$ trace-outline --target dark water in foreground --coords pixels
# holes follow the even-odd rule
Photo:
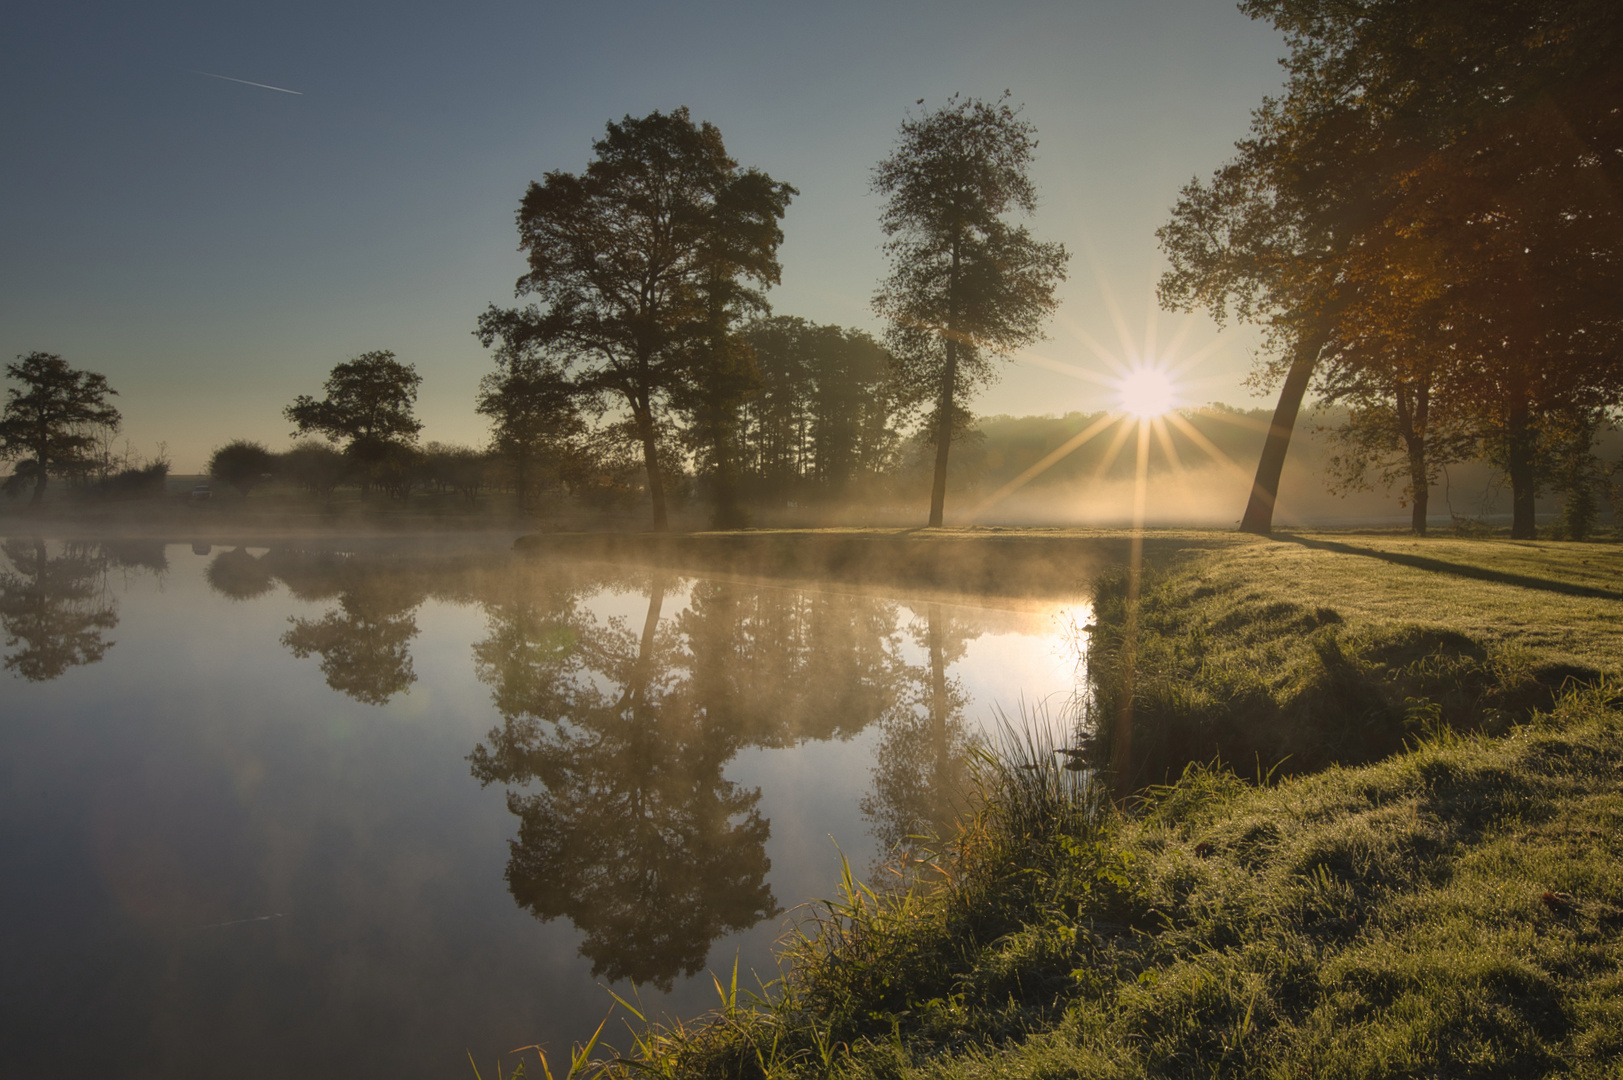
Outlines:
[[[798,904],[833,891],[842,851],[860,874],[892,842],[946,813],[963,774],[957,751],[1005,710],[1044,700],[1059,714],[1076,679],[1070,621],[1086,621],[1079,601],[944,603],[854,591],[706,579],[657,571],[532,561],[497,551],[211,549],[140,542],[72,543],[6,540],[0,554],[0,1076],[469,1077],[468,1050],[488,1075],[498,1054],[535,1042],[558,1050],[587,1036],[634,980],[654,1010],[692,1016],[714,1001],[707,970],[773,973],[770,948]]]

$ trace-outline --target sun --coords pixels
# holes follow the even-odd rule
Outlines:
[[[1152,419],[1172,411],[1177,403],[1177,391],[1169,374],[1161,368],[1150,366],[1139,366],[1131,369],[1118,380],[1116,389],[1120,409],[1143,420]]]

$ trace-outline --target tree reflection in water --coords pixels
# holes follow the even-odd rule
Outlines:
[[[69,543],[54,557],[43,540],[7,539],[1,547],[12,569],[0,574],[0,621],[8,651],[3,662],[6,669],[31,682],[54,680],[70,668],[98,662],[113,643],[103,636],[118,624],[117,606],[107,587],[107,573],[114,560],[99,544]]]
[[[655,576],[639,633],[622,618],[594,620],[582,597],[558,584],[524,590],[525,599],[492,605],[489,636],[474,649],[480,673],[505,720],[469,758],[480,781],[508,785],[508,802],[520,821],[507,872],[514,899],[544,921],[564,915],[587,934],[582,949],[597,975],[670,987],[675,978],[701,971],[714,940],[779,913],[767,880],[769,824],[758,811],[760,792],[725,780],[723,769],[741,749],[849,737],[899,708],[920,676],[902,661],[894,601],[709,581],[694,582],[681,612],[662,620],[671,582]]]
[[[246,601],[266,595],[275,588],[275,577],[267,561],[253,556],[243,547],[222,551],[214,557],[205,569],[205,579],[213,590],[233,600]]]
[[[410,651],[417,607],[430,596],[483,606],[488,632],[473,648],[477,677],[488,686],[502,721],[469,756],[479,782],[503,785],[518,825],[505,876],[516,903],[544,922],[564,916],[585,935],[581,947],[597,976],[670,988],[676,978],[700,972],[715,941],[780,913],[768,880],[770,823],[760,811],[761,792],[726,779],[725,769],[743,748],[787,748],[808,740],[847,739],[881,722],[873,790],[860,807],[887,848],[950,821],[964,773],[966,692],[949,673],[976,632],[934,604],[904,629],[895,600],[732,582],[692,581],[528,560],[422,562],[276,550],[258,559],[240,549],[218,553],[206,574],[216,591],[243,599],[263,594],[279,579],[300,599],[338,601],[319,619],[293,619],[281,642],[300,657],[318,655],[328,685],[362,702],[382,705],[415,681]],[[626,592],[647,596],[637,616],[601,618],[593,611]],[[908,637],[929,659],[912,665],[903,656]]]
[[[756,807],[761,793],[726,781],[721,770],[741,746],[738,730],[701,707],[676,676],[679,635],[659,624],[667,581],[654,579],[641,632],[635,634],[620,617],[598,624],[569,603],[549,613],[524,603],[492,611],[492,636],[475,648],[481,679],[492,685],[506,721],[469,757],[480,782],[527,787],[539,781],[541,790],[508,790],[508,806],[521,820],[506,874],[515,900],[545,922],[564,914],[586,935],[580,949],[593,963],[593,974],[670,988],[674,977],[699,972],[715,939],[778,913],[765,877],[770,865],[763,849],[770,829]]]
[[[881,731],[874,770],[874,790],[861,801],[862,814],[872,824],[876,838],[887,851],[912,851],[920,841],[941,834],[959,813],[968,784],[967,753],[973,743],[963,720],[967,697],[960,679],[946,674],[949,666],[961,660],[979,631],[943,611],[941,604],[929,603],[923,620],[914,619],[909,631],[928,656],[927,666],[909,669],[908,689],[880,719]]]
[[[290,618],[291,628],[281,636],[281,643],[300,659],[317,656],[328,686],[360,702],[382,706],[417,681],[409,644],[419,634],[415,613],[435,585],[458,579],[460,567],[439,573],[419,566],[397,566],[333,552],[305,552],[275,548],[258,560],[241,550],[219,553],[206,572],[211,586],[228,596],[249,597],[269,590],[274,579],[280,579],[298,600],[338,600],[320,619]]]

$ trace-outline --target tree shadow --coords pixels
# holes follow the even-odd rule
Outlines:
[[[1518,587],[1594,599],[1623,600],[1623,592],[1457,563],[1425,556],[1365,548],[1341,542],[1306,538],[1298,535],[1275,532],[1272,539],[1297,544],[1311,549],[1328,551],[1370,558],[1389,563],[1423,570]]]

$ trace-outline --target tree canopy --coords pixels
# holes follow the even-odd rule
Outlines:
[[[1623,281],[1623,223],[1616,197],[1623,166],[1623,76],[1615,60],[1623,35],[1614,7],[1589,0],[1337,0],[1249,0],[1241,8],[1285,31],[1290,51],[1285,95],[1265,100],[1235,158],[1207,180],[1186,187],[1159,237],[1173,265],[1161,282],[1163,303],[1256,322],[1264,328],[1271,354],[1257,375],[1265,383],[1284,377],[1279,405],[1242,528],[1266,532],[1291,427],[1316,366],[1332,394],[1354,385],[1408,417],[1404,439],[1425,438],[1413,404],[1426,400],[1427,419],[1469,423],[1512,479],[1515,536],[1532,535],[1539,446],[1570,411],[1616,401],[1623,380],[1618,293]],[[1423,484],[1427,466],[1413,462],[1410,487]]]
[[[35,351],[6,366],[6,376],[17,384],[8,388],[5,408],[0,413],[0,458],[19,461],[15,476],[32,477],[34,485],[31,505],[42,501],[50,473],[86,464],[90,452],[97,446],[96,428],[117,430],[122,415],[107,399],[117,394],[102,375],[72,368],[60,355]]]
[[[517,215],[521,245],[530,267],[515,291],[537,301],[519,312],[487,311],[477,332],[486,343],[500,339],[509,350],[534,349],[557,361],[584,407],[625,409],[642,452],[656,529],[667,527],[667,510],[660,455],[674,419],[666,415],[673,396],[687,392],[689,409],[703,404],[700,382],[741,359],[726,347],[733,318],[765,306],[758,290],[778,282],[776,250],[783,237],[778,224],[795,190],[755,169],[742,169],[727,153],[718,128],[693,122],[686,108],[609,123],[584,174],[552,171],[528,188]]]
[[[296,425],[295,436],[316,432],[336,441],[347,442],[347,451],[364,458],[389,443],[413,442],[423,426],[413,413],[421,378],[413,365],[398,363],[393,352],[384,350],[363,353],[351,360],[335,365],[324,385],[326,397],[319,401],[301,394],[284,411],[285,417]]]
[[[1012,213],[1034,214],[1038,197],[1028,172],[1037,144],[1035,129],[1005,97],[994,103],[954,96],[942,108],[905,119],[893,154],[875,167],[872,187],[887,200],[880,218],[892,271],[875,296],[874,309],[891,323],[887,341],[897,358],[902,381],[920,401],[934,402],[928,423],[937,445],[929,524],[939,526],[943,519],[949,449],[954,433],[968,426],[963,403],[971,391],[995,378],[991,358],[1006,355],[1040,338],[1043,321],[1056,307],[1055,289],[1064,278],[1068,256],[1062,244],[1036,241],[1025,226],[1007,221]]]
[[[212,453],[206,466],[208,475],[229,484],[246,497],[253,489],[265,481],[277,468],[276,456],[261,443],[238,438],[218,448]]]

